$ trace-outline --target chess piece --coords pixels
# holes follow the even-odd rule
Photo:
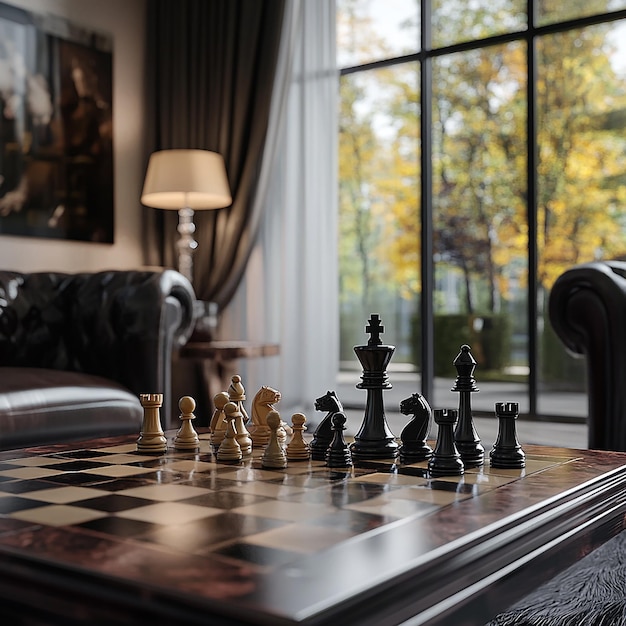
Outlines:
[[[216,455],[218,461],[238,462],[241,461],[243,456],[241,448],[236,438],[235,425],[235,418],[231,415],[227,415],[226,422],[226,432],[224,438],[219,446]]]
[[[308,460],[310,457],[310,448],[303,438],[303,434],[306,429],[305,423],[306,419],[305,415],[301,413],[294,413],[292,416],[292,436],[290,441],[285,450],[287,459],[296,461],[301,460]]]
[[[451,391],[459,393],[458,421],[454,435],[457,448],[466,467],[477,467],[484,464],[484,450],[474,426],[471,404],[471,393],[478,392],[473,374],[476,364],[475,360],[468,345],[462,345],[459,353],[454,361],[454,365],[458,373],[455,384]]]
[[[464,465],[454,440],[454,427],[457,420],[458,412],[454,409],[436,409],[434,412],[434,420],[438,426],[438,435],[434,451],[428,463],[428,470],[430,475],[434,477],[440,476],[457,475],[462,475],[464,472]]]
[[[177,450],[195,450],[199,448],[199,437],[193,426],[192,421],[196,417],[193,412],[196,406],[195,400],[189,396],[183,396],[179,401],[179,408],[181,412],[179,418],[181,421],[181,425],[174,439],[174,448]]]
[[[252,402],[252,423],[249,429],[253,444],[253,447],[261,448],[269,444],[270,437],[270,429],[266,421],[269,413],[274,410],[274,404],[280,401],[281,397],[280,392],[268,386],[262,386],[255,395]],[[286,440],[286,432],[283,432],[281,438]]]
[[[235,437],[240,446],[243,457],[252,454],[252,441],[244,423],[243,416],[238,406],[235,402],[228,402],[224,407],[225,418],[227,422],[231,419],[234,420]]]
[[[380,335],[385,331],[378,315],[371,315],[366,331],[370,336],[367,345],[355,346],[354,350],[363,368],[362,382],[356,385],[358,389],[367,389],[366,405],[363,423],[350,448],[354,461],[373,459],[394,459],[398,453],[398,444],[386,421],[383,400],[383,391],[393,387],[388,381],[386,368],[395,350],[395,346],[383,345]]]
[[[517,438],[515,421],[518,417],[519,413],[519,403],[511,402],[505,403],[499,402],[495,404],[495,413],[499,423],[499,428],[496,440],[490,454],[490,465],[495,468],[525,468],[525,455]]]
[[[316,428],[310,445],[311,455],[311,459],[323,461],[326,457],[326,452],[333,438],[332,419],[333,415],[338,412],[343,412],[343,407],[335,391],[330,391],[315,400],[315,410],[320,411],[327,411],[325,416]]]
[[[213,402],[214,404],[214,411],[210,422],[211,438],[211,443],[216,450],[220,445],[225,437],[227,424],[225,420],[224,409],[225,405],[229,402],[229,395],[225,392],[220,392],[214,396]]]
[[[326,466],[333,468],[347,468],[353,465],[351,452],[344,438],[343,432],[345,429],[346,418],[344,414],[340,412],[334,414],[332,418],[333,438],[326,454]]]
[[[284,450],[286,448],[288,436],[287,431],[288,425],[282,420],[277,430],[277,435],[279,443]],[[291,435],[291,428],[288,429]]]
[[[407,423],[400,435],[401,443],[399,452],[401,463],[410,464],[429,459],[433,452],[427,441],[432,419],[432,411],[430,405],[420,393],[414,393],[410,397],[400,401],[400,412],[405,415],[412,415],[412,419]]]
[[[272,410],[267,413],[266,419],[267,425],[270,431],[269,441],[263,453],[261,464],[263,468],[274,469],[282,469],[287,467],[287,458],[284,449],[279,440],[278,431],[281,425],[281,419],[279,414],[276,410]]]
[[[241,381],[241,377],[238,375],[233,375],[231,379],[231,383],[228,389],[229,402],[234,402],[241,413],[244,424],[248,424],[249,417],[244,406],[244,401],[246,398],[245,389]]]
[[[137,441],[136,447],[138,452],[155,453],[164,453],[167,449],[167,440],[162,429],[160,418],[160,408],[163,402],[163,394],[140,394],[140,401],[144,409],[144,413],[140,435]]]

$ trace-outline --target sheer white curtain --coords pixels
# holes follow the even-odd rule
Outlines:
[[[288,4],[267,146],[262,171],[266,187],[258,199],[265,204],[260,236],[249,263],[245,279],[234,300],[225,312],[222,327],[223,338],[245,337],[253,341],[275,342],[281,345],[281,355],[240,364],[249,401],[262,384],[280,389],[282,399],[278,409],[282,411],[303,410],[311,422],[321,417],[313,414],[313,400],[335,386],[338,367],[339,337],[337,243],[337,136],[338,77],[335,60],[335,0],[290,0]],[[283,419],[290,422],[290,415],[283,415]]]

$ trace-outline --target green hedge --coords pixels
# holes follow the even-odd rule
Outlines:
[[[506,315],[487,315],[448,314],[434,316],[435,349],[434,360],[434,370],[435,376],[449,377],[456,377],[457,373],[453,363],[460,350],[461,345],[468,344],[481,370],[499,371],[509,363],[511,350],[511,335],[509,319]],[[416,320],[416,327],[415,336],[419,337],[419,320]],[[419,342],[415,341],[415,346],[419,347]]]
[[[586,386],[586,360],[582,358],[577,358],[567,353],[564,346],[550,325],[546,323],[541,339],[541,352],[540,359],[543,382],[551,389],[570,390],[577,391],[584,390]]]

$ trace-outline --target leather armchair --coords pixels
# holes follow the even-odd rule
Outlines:
[[[26,273],[0,270],[0,449],[90,437],[139,432],[144,412],[138,399],[139,393],[164,393],[164,401],[161,414],[164,427],[171,425],[171,366],[173,351],[187,340],[193,329],[195,296],[190,282],[175,270],[130,271],[68,274],[56,272]]]
[[[589,404],[588,425],[589,429],[588,442],[590,448],[619,451],[626,451],[626,263],[618,261],[604,261],[578,265],[566,271],[555,281],[549,297],[549,319],[557,335],[572,355],[586,357]]]

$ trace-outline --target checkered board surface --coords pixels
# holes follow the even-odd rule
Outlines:
[[[567,462],[568,458],[528,457],[525,470],[492,469],[488,465],[467,471],[463,477],[427,478],[425,463],[404,466],[375,461],[346,471],[331,470],[318,461],[291,462],[285,470],[263,470],[258,453],[237,465],[217,463],[207,436],[202,434],[199,452],[178,452],[170,448],[164,456],[138,455],[134,442],[97,448],[81,448],[38,455],[24,451],[13,459],[10,452],[2,454],[0,462],[0,532],[10,522],[55,529],[70,529],[84,537],[122,542],[127,546],[157,547],[163,552],[201,556],[212,555],[223,561],[265,571],[297,559],[299,555],[314,553],[399,520],[428,515],[440,508],[464,499],[473,498],[532,473]],[[5,536],[0,543],[11,543]]]

